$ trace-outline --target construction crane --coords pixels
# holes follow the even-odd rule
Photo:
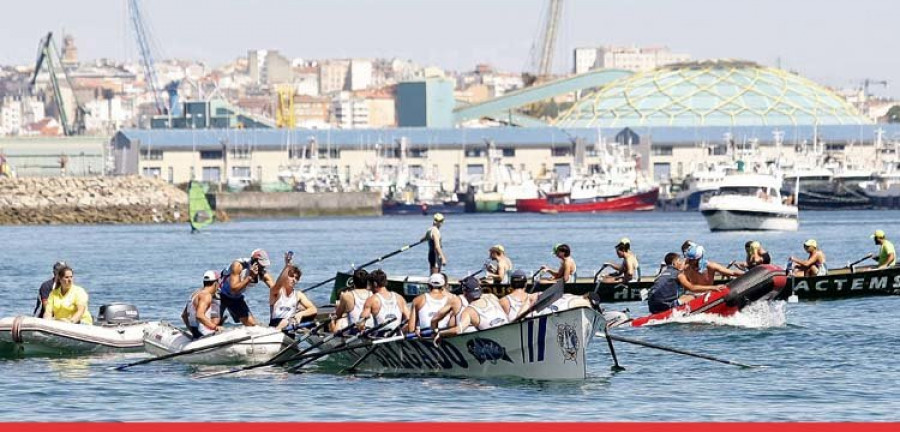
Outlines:
[[[863,96],[867,101],[871,94],[869,90],[870,85],[880,85],[886,88],[888,86],[888,82],[884,80],[877,80],[866,78],[861,82],[863,91]]]
[[[141,57],[141,61],[144,73],[144,78],[152,93],[157,114],[161,115],[168,113],[174,116],[179,110],[177,92],[180,81],[172,81],[163,88],[169,94],[169,105],[168,109],[163,101],[162,90],[158,86],[157,74],[154,60],[150,46],[150,35],[147,29],[141,9],[139,0],[128,0],[130,15]]]
[[[46,66],[58,111],[61,125],[65,136],[70,136],[83,134],[85,130],[85,119],[87,111],[79,101],[75,92],[74,86],[67,72],[62,68],[62,72],[69,87],[72,91],[75,108],[75,118],[73,124],[69,124],[68,116],[58,77],[58,64],[61,65],[62,59],[54,42],[52,32],[48,32],[46,36],[40,41],[34,72],[29,84],[30,90],[33,92],[36,81],[42,69]]]
[[[523,74],[523,79],[526,87],[530,86],[536,83],[544,81],[551,75],[553,59],[559,24],[562,13],[563,0],[549,0],[546,16],[544,18],[544,24],[535,43],[532,48],[531,55],[531,65],[534,71],[535,75],[527,73]]]
[[[296,118],[294,114],[294,98],[295,90],[292,85],[279,85],[276,92],[277,96],[276,111],[276,126],[279,128],[287,128],[292,129],[296,127]]]

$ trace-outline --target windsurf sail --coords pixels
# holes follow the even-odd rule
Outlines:
[[[191,181],[188,192],[189,196],[189,214],[192,231],[196,231],[213,223],[215,218],[215,213],[212,209],[206,197],[206,188],[201,182]]]

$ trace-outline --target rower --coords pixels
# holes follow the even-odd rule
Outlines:
[[[743,271],[728,269],[715,262],[709,261],[705,256],[705,251],[703,247],[697,244],[691,244],[685,253],[686,264],[679,279],[683,287],[687,290],[696,293],[700,293],[708,291],[720,291],[725,285],[713,285],[717,274],[730,277],[736,277],[742,275]]]
[[[440,273],[443,277],[445,282],[444,287],[444,291],[452,298],[442,308],[433,315],[431,321],[440,324],[447,317],[449,326],[455,326],[460,320],[462,312],[468,305],[465,295],[461,292],[458,294],[451,292],[448,280],[448,276],[444,273]],[[419,328],[426,328],[424,323],[419,323]],[[440,328],[445,328],[448,326],[441,326]]]
[[[513,272],[510,278],[510,284],[512,291],[508,294],[500,299],[500,305],[507,317],[508,321],[513,321],[521,311],[528,309],[534,302],[538,295],[526,293],[525,289],[528,279],[528,275],[521,269]]]
[[[59,283],[57,275],[60,269],[68,265],[63,261],[59,261],[54,264],[52,270],[52,277],[49,279],[43,282],[39,288],[39,295],[37,299],[35,308],[33,312],[33,316],[38,318],[43,317],[47,301],[49,296],[52,291]]]
[[[417,296],[412,302],[412,309],[408,325],[408,332],[414,332],[421,335],[421,331],[431,328],[432,318],[446,307],[458,310],[462,307],[459,297],[450,293],[445,289],[446,285],[446,280],[443,274],[437,273],[430,276],[428,280],[429,292]],[[454,315],[447,313],[438,322],[438,327],[443,328],[447,326]]]
[[[212,270],[204,272],[203,279],[203,287],[192,294],[186,303],[182,315],[182,319],[190,332],[193,338],[197,339],[217,332],[222,330],[220,312],[220,302],[216,295],[219,288],[219,278],[217,273]]]
[[[461,281],[463,292],[469,304],[461,313],[458,324],[444,331],[439,331],[439,316],[432,317],[431,328],[435,333],[435,344],[439,341],[440,337],[458,334],[476,330],[484,330],[506,324],[508,320],[496,296],[492,294],[482,294],[480,283],[478,279],[473,277],[467,277]]]
[[[887,267],[894,266],[896,262],[896,255],[894,246],[886,237],[884,230],[876,230],[872,236],[875,244],[880,246],[879,252],[877,256],[872,258],[878,262],[877,269],[883,269]]]
[[[53,319],[61,321],[91,325],[93,323],[88,304],[89,297],[84,288],[74,284],[74,274],[73,269],[68,266],[63,266],[57,273],[58,285],[53,289],[48,297],[43,316],[44,319]]]
[[[541,266],[540,271],[549,273],[552,278],[542,280],[541,283],[554,283],[559,280],[564,280],[567,284],[575,281],[576,264],[574,260],[571,256],[571,248],[566,244],[556,244],[553,249],[553,253],[560,261],[560,266],[558,270],[554,271],[549,269],[549,267],[545,265]]]
[[[335,312],[335,316],[331,325],[331,331],[335,332],[360,322],[360,317],[362,313],[365,302],[372,294],[369,288],[368,278],[369,274],[365,269],[358,269],[353,273],[352,280],[352,288],[341,293]],[[371,317],[366,323],[367,328],[373,326]]]
[[[615,250],[618,257],[622,260],[621,264],[617,264],[609,262],[603,264],[612,268],[618,273],[603,278],[603,282],[608,283],[616,283],[620,282],[625,283],[638,281],[639,277],[639,263],[635,254],[631,249],[630,239],[626,238],[622,238],[615,246]]]
[[[428,258],[430,269],[430,274],[439,273],[442,267],[446,266],[447,260],[442,247],[442,241],[440,229],[444,221],[444,216],[440,213],[436,213],[433,217],[433,223],[421,240],[427,240],[428,244]]]
[[[791,256],[790,260],[795,266],[795,276],[805,277],[820,276],[825,276],[827,273],[825,252],[818,248],[816,239],[810,239],[803,243],[804,250],[808,253],[808,258],[804,260]]]
[[[751,240],[745,243],[746,261],[742,263],[734,263],[740,268],[747,270],[762,264],[771,264],[771,256],[766,250],[762,248],[760,242]]]
[[[384,334],[390,333],[397,329],[400,325],[402,320],[408,320],[410,315],[406,302],[402,296],[387,289],[387,276],[381,269],[377,269],[370,274],[372,290],[373,295],[366,300],[357,327],[360,331],[366,328],[366,320],[372,317],[374,326],[378,326],[383,324],[389,320],[394,319],[393,321],[383,327],[381,333]]]
[[[685,304],[694,298],[692,295],[684,295],[684,289],[680,281],[685,264],[685,260],[676,253],[672,252],[666,255],[664,259],[665,267],[658,276],[650,290],[648,296],[648,307],[651,314],[659,313],[675,307]]]
[[[267,252],[261,249],[256,249],[251,252],[251,257],[234,260],[229,267],[224,270],[221,276],[223,280],[220,289],[222,317],[226,309],[230,313],[234,321],[249,326],[253,326],[257,324],[251,313],[244,297],[244,292],[252,285],[256,285],[261,279],[270,290],[275,284],[273,277],[267,272],[270,262]]]
[[[487,272],[486,280],[490,283],[501,284],[509,283],[509,273],[511,273],[513,269],[513,265],[511,261],[505,253],[505,248],[500,244],[492,246],[489,250],[489,255],[491,260],[496,262],[496,268],[490,268]]]
[[[285,266],[275,283],[270,289],[269,299],[270,311],[270,319],[269,326],[281,330],[289,326],[294,326],[299,323],[313,319],[318,312],[316,307],[302,291],[293,289],[301,281],[302,271],[292,261],[293,254],[289,251],[285,256]]]

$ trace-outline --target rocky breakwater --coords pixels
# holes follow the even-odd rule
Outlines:
[[[0,178],[0,225],[77,224],[130,224],[187,222],[188,198],[186,192],[159,179],[132,176],[128,177],[64,177],[42,178]]]

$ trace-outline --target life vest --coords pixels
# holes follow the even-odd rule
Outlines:
[[[652,286],[648,295],[648,303],[653,303],[671,305],[677,300],[682,293],[683,289],[677,279],[679,271],[671,266],[666,266],[660,274]]]

